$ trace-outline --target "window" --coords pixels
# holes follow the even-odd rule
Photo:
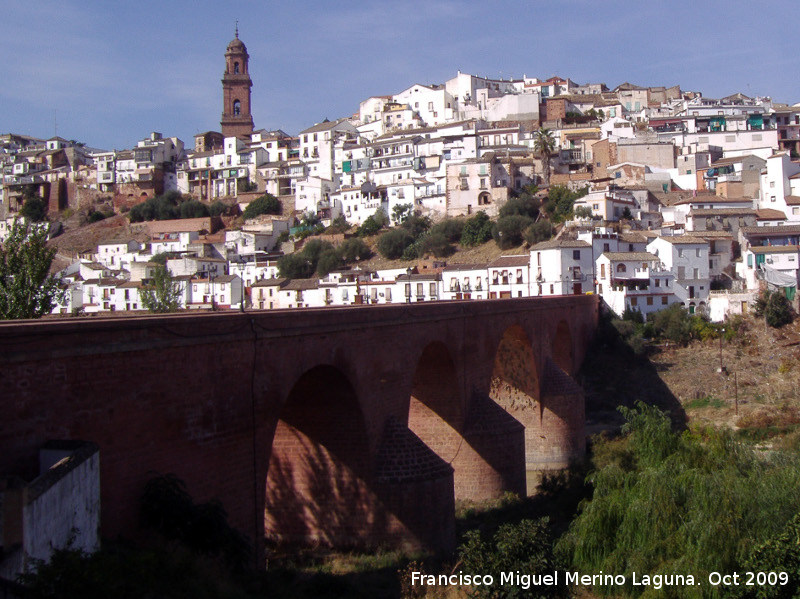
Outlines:
[[[601,263],[600,268],[600,279],[605,278],[606,274],[605,276],[605,263]]]
[[[433,282],[429,284],[429,294],[432,298],[437,296],[437,283]]]
[[[699,270],[698,268],[694,268],[693,271],[693,279],[699,279]]]
[[[683,257],[683,250],[684,249],[680,248],[678,250],[678,257]]]
[[[661,300],[662,305],[667,305],[668,301],[668,297],[667,296],[663,296],[662,295]]]
[[[625,264],[621,263],[619,264],[618,264],[616,268],[616,272],[621,273],[626,272],[626,268]]]
[[[239,100],[235,100],[233,104],[233,114],[236,115],[240,115],[241,109],[240,101]]]
[[[630,305],[633,306],[637,306],[638,304],[638,298],[634,297],[630,298]]]
[[[385,293],[386,302],[391,304],[392,300],[391,288],[387,287]]]
[[[685,273],[685,267],[683,266],[678,266],[678,279],[684,279],[686,278]]]
[[[416,293],[418,297],[423,297],[424,295],[424,284],[422,283],[417,283],[416,289]]]
[[[238,74],[240,71],[239,63],[238,62],[234,62],[234,74]]]
[[[428,103],[428,109],[429,111],[433,111],[433,103],[432,101]]]
[[[518,283],[522,283],[523,281],[523,276],[522,269],[517,269],[516,274],[516,282]]]
[[[553,295],[554,293],[554,285],[552,284],[550,284],[550,294]]]
[[[572,256],[574,260],[580,260],[580,250],[573,250],[573,254]]]
[[[695,249],[696,253],[696,257],[700,257],[701,255],[701,249],[699,248],[697,248]]]

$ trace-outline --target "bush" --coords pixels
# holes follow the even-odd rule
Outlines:
[[[180,218],[180,210],[179,205],[182,201],[182,197],[180,193],[176,191],[171,191],[164,194],[150,198],[130,209],[129,216],[131,222],[140,222],[156,220],[170,220]]]
[[[775,291],[765,290],[756,300],[754,308],[754,312],[757,317],[764,317],[768,325],[774,328],[779,328],[792,322],[793,318],[791,305],[785,295],[782,291]]]
[[[280,201],[272,195],[268,193],[252,201],[245,209],[243,215],[245,219],[251,219],[264,214],[270,214],[277,215],[282,213],[282,206]]]
[[[465,222],[460,242],[463,247],[472,247],[484,244],[492,238],[492,229],[493,225],[486,213],[481,211],[476,214]]]
[[[335,270],[342,268],[343,264],[341,259],[337,252],[331,248],[322,253],[317,261],[316,271],[318,275],[323,277]]]
[[[588,186],[577,192],[573,192],[566,187],[560,185],[556,185],[549,188],[548,197],[543,206],[544,211],[548,213],[553,222],[558,223],[567,220],[573,216],[573,209],[574,201],[579,198],[585,196],[588,192]]]
[[[331,225],[327,228],[327,232],[332,233],[346,233],[351,229],[351,225],[347,221],[344,216],[339,216],[331,222]]]
[[[90,224],[98,222],[107,218],[112,215],[99,211],[93,210],[89,212],[87,218],[87,222]]]
[[[377,248],[380,254],[388,259],[398,259],[402,257],[404,250],[414,242],[414,237],[404,227],[386,232],[379,237],[377,244]]]
[[[446,236],[440,232],[433,232],[420,238],[414,245],[418,245],[417,252],[417,257],[424,257],[428,254],[438,258],[442,258],[450,256],[455,252],[455,248],[451,244]]]
[[[574,214],[575,218],[582,219],[592,219],[593,215],[592,209],[587,206],[580,206],[574,209]]]
[[[499,218],[492,230],[492,235],[500,249],[507,249],[516,247],[522,244],[524,240],[523,233],[532,223],[532,218],[520,215],[512,215]]]
[[[37,196],[33,196],[28,198],[24,203],[19,212],[19,215],[31,222],[41,222],[45,220],[48,210],[48,203],[43,199]]]
[[[401,204],[399,205],[395,205],[392,211],[392,221],[397,224],[402,224],[408,217],[412,215],[413,211],[413,204]]]
[[[365,242],[358,238],[352,238],[343,242],[337,250],[340,257],[347,263],[351,263],[362,260],[366,260],[372,257],[372,252]]]
[[[228,208],[222,201],[217,200],[212,203],[208,209],[209,215],[213,217],[220,216],[227,212]]]
[[[227,515],[220,502],[215,501],[199,504],[194,503],[183,482],[173,475],[155,476],[146,483],[141,500],[140,519],[143,526],[153,529],[168,539],[180,541],[195,552],[208,555],[221,554],[230,565],[244,565],[249,555],[249,547],[244,537],[227,523]]]
[[[184,219],[208,217],[210,213],[208,207],[203,203],[197,200],[191,200],[182,203],[180,206],[180,218]]]
[[[465,224],[465,220],[448,218],[430,228],[430,234],[442,234],[450,243],[456,243],[460,241],[462,237]]]
[[[540,212],[541,203],[538,198],[525,194],[519,197],[510,199],[499,209],[499,217],[511,216],[516,215],[527,216],[535,220]]]
[[[292,279],[305,278],[309,278],[315,271],[316,265],[312,266],[305,256],[300,253],[294,253],[285,255],[278,259],[278,270],[279,276]]]
[[[654,317],[653,323],[656,333],[660,336],[675,343],[683,345],[687,344],[692,338],[692,329],[688,314],[684,308],[676,303],[667,308],[656,313]]]
[[[548,220],[540,220],[540,221],[532,224],[525,230],[523,235],[526,242],[532,245],[548,240],[552,237],[553,231],[552,226]]]
[[[559,586],[531,586],[526,589],[524,584],[501,585],[500,573],[515,572],[527,575],[551,575],[560,569],[553,556],[553,540],[548,528],[547,517],[536,520],[523,520],[517,524],[503,524],[492,537],[485,540],[479,530],[472,530],[466,533],[464,542],[458,549],[459,557],[465,573],[493,573],[494,583],[488,586],[474,586],[472,592],[472,596],[490,598],[545,598],[566,596],[563,572],[559,577]]]
[[[691,574],[704,585],[709,572],[732,572],[741,570],[758,545],[778,537],[800,508],[800,496],[795,492],[800,480],[798,455],[788,453],[764,455],[736,441],[729,431],[704,430],[702,434],[674,433],[668,415],[640,402],[636,410],[620,409],[627,421],[624,430],[627,436],[621,440],[595,443],[596,470],[589,477],[594,493],[558,545],[558,552],[575,570],[626,575],[628,583],[623,587],[594,587],[597,593],[632,596],[652,593],[649,589],[631,586],[630,572],[657,574]],[[763,564],[765,571],[782,569],[777,555]],[[721,589],[716,593],[703,593],[696,596],[731,596]]]
[[[430,229],[432,225],[432,221],[429,217],[412,215],[403,220],[401,227],[410,233],[415,240]]]

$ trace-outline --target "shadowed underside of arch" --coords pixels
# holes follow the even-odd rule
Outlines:
[[[367,432],[355,392],[346,377],[333,366],[318,366],[306,372],[295,384],[282,410],[275,432],[267,477],[265,523],[265,536],[271,541],[331,545],[351,545],[368,543],[371,532],[386,526],[385,521],[372,509],[375,499],[369,487],[370,456]]]
[[[520,493],[524,491],[524,443],[522,427],[488,398],[478,396],[471,398],[468,411],[463,400],[456,369],[447,348],[442,342],[433,342],[423,349],[414,374],[409,409],[409,428],[445,462],[454,469],[454,498],[478,501],[498,497],[507,491]]]

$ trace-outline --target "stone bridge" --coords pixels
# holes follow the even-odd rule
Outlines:
[[[454,543],[454,501],[493,498],[507,491],[526,493],[526,472],[561,467],[584,452],[584,404],[582,392],[571,377],[581,363],[597,322],[598,304],[595,296],[564,297],[239,313],[74,319],[0,323],[0,473],[35,476],[38,450],[50,438],[94,441],[100,448],[103,535],[135,534],[139,494],[152,472],[177,474],[197,501],[220,498],[233,524],[253,539],[261,552],[264,540],[368,547],[382,545],[449,550]]]

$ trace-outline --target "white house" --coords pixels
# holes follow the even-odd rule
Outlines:
[[[592,253],[592,245],[583,240],[554,239],[534,245],[531,249],[530,256],[531,274],[533,287],[531,295],[538,296],[563,295],[578,295],[593,290],[594,268]]]
[[[506,298],[529,297],[531,293],[531,256],[527,253],[522,255],[502,256],[488,264],[487,268],[488,274],[487,294],[489,299],[498,298]]]
[[[657,256],[666,269],[670,269],[675,277],[673,292],[691,314],[697,311],[706,312],[710,284],[709,261],[709,243],[703,239],[689,236],[679,236],[669,237],[661,236],[651,241],[647,247],[647,251]]]
[[[648,252],[604,252],[596,259],[597,291],[609,307],[620,316],[628,309],[637,310],[644,314],[661,310],[680,300],[674,293],[674,278],[673,273],[663,267],[658,256]]]
[[[487,291],[489,279],[488,263],[479,263],[477,264],[454,264],[446,266],[442,271],[442,278],[441,299],[446,300],[477,299],[488,299]]]

